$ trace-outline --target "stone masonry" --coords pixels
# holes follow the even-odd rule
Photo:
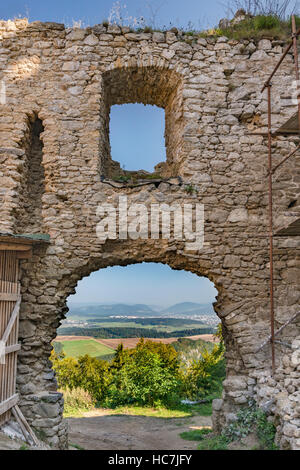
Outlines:
[[[66,301],[80,279],[101,268],[143,262],[162,262],[175,269],[183,269],[209,278],[219,291],[214,309],[222,322],[226,343],[227,371],[222,400],[214,402],[214,425],[217,430],[235,418],[235,413],[252,398],[266,410],[277,427],[277,441],[281,448],[300,449],[299,356],[300,334],[298,320],[287,326],[278,338],[292,347],[276,344],[276,375],[271,376],[270,344],[258,353],[254,352],[270,333],[269,306],[269,284],[267,154],[266,140],[250,132],[266,129],[267,96],[259,91],[280,56],[284,43],[265,39],[258,42],[192,37],[174,29],[166,32],[136,33],[124,27],[99,25],[85,29],[65,28],[62,24],[19,21],[0,21],[0,84],[6,91],[6,101],[0,105],[0,232],[21,234],[46,233],[52,238],[48,248],[36,248],[32,258],[21,262],[22,301],[20,323],[20,339],[22,349],[19,355],[17,380],[21,409],[29,421],[54,447],[66,448],[68,432],[62,419],[63,401],[59,394],[49,358],[57,328],[67,312]],[[97,206],[105,202],[117,203],[119,195],[127,195],[130,203],[203,203],[205,210],[205,245],[200,251],[186,252],[183,242],[173,240],[132,239],[100,241],[96,236]],[[163,181],[134,187],[114,181],[122,172],[119,164],[111,160],[109,137],[109,112],[112,105],[130,102],[156,105],[165,109],[166,123],[165,137],[167,159],[156,167]],[[299,266],[297,262],[297,238],[274,238],[276,330],[299,309]],[[299,182],[296,157],[277,172],[274,184],[275,227],[279,227],[283,217],[297,205]],[[288,103],[290,83],[293,79],[292,55],[288,55],[273,82],[273,127],[279,126],[295,112],[295,105]],[[278,162],[293,148],[295,139],[279,137],[274,142],[274,161]],[[143,169],[143,155],[136,169]]]

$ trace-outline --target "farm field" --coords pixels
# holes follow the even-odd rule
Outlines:
[[[136,347],[137,343],[139,342],[140,338],[125,338],[121,339],[98,339],[97,341],[101,342],[102,344],[117,350],[117,346],[122,342],[125,349],[128,348],[132,348]],[[185,337],[195,341],[201,338],[203,341],[216,342],[214,335],[210,334],[206,334],[202,335],[198,335]],[[176,342],[178,339],[178,337],[173,337],[171,338],[145,338],[145,340],[149,340],[155,342],[161,342],[165,344],[170,344]]]
[[[123,327],[132,328],[137,328],[150,329],[154,328],[158,331],[169,332],[175,331],[179,329],[178,325],[162,324],[144,324],[137,321],[127,322],[129,321],[124,322],[98,321],[90,322],[90,327],[111,328]],[[206,328],[208,326],[200,322],[198,323],[194,323],[186,321],[181,321],[180,329]]]
[[[114,353],[114,349],[113,349],[107,345],[102,344],[94,339],[92,338],[78,339],[78,338],[70,340],[62,340],[57,337],[55,341],[61,343],[63,346],[63,350],[67,357],[72,357],[77,358],[86,354],[90,355],[91,357],[95,357],[100,358]]]
[[[106,352],[94,354],[93,357],[106,356],[104,355],[112,354],[122,342],[125,349],[129,348],[130,349],[135,347],[141,338],[96,339],[88,336],[57,336],[56,341],[62,343],[67,356],[78,357],[84,354],[92,354],[88,352],[87,347],[95,347],[94,343],[98,343],[100,347],[106,348]],[[204,341],[216,342],[214,335],[210,334],[189,336],[188,339],[196,341],[200,339]],[[170,344],[175,342],[179,339],[176,337],[171,338],[146,338],[149,340],[156,342],[161,342],[165,344]],[[71,354],[72,350],[74,354]]]

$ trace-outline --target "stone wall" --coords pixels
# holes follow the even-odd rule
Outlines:
[[[6,104],[1,105],[0,134],[0,232],[29,233],[36,231],[50,234],[52,244],[46,249],[36,249],[31,259],[22,261],[22,302],[20,324],[20,350],[17,381],[22,410],[32,425],[41,431],[54,446],[64,448],[67,436],[62,416],[62,397],[56,391],[56,383],[49,359],[51,344],[60,323],[67,311],[66,300],[82,277],[104,267],[142,262],[162,262],[175,269],[184,269],[209,278],[216,286],[218,293],[215,309],[222,322],[225,333],[227,368],[223,399],[214,404],[214,424],[217,429],[234,418],[234,413],[251,398],[267,408],[277,427],[277,438],[282,448],[299,448],[299,323],[295,322],[284,329],[279,339],[292,344],[293,350],[276,343],[276,375],[271,377],[270,346],[255,352],[269,334],[269,264],[268,240],[267,149],[264,137],[248,134],[267,125],[267,96],[260,93],[261,86],[281,55],[283,43],[266,39],[259,42],[191,37],[175,30],[162,33],[133,33],[127,28],[100,25],[85,29],[66,29],[62,24],[17,21],[0,22],[0,78],[6,84]],[[167,160],[159,169],[165,181],[130,188],[110,180],[119,167],[111,160],[109,138],[109,108],[113,103],[140,102],[165,107]],[[203,203],[205,208],[205,245],[200,251],[188,252],[179,240],[109,240],[103,243],[96,237],[97,206],[105,201],[117,204],[120,195],[127,195],[129,203]],[[283,239],[274,240],[276,330],[297,311],[299,296],[299,272],[297,264],[297,240]],[[275,226],[298,194],[297,158],[278,171],[274,185]],[[272,119],[274,126],[280,125],[295,111],[294,106],[283,106],[293,74],[292,58],[289,54],[272,85],[274,104]],[[279,137],[274,142],[274,161],[279,161],[293,145],[293,138],[286,139]],[[43,178],[31,193],[30,165],[35,165],[33,172]],[[42,130],[37,136],[33,124],[37,118]],[[197,191],[187,192],[186,185],[192,185]],[[43,169],[38,164],[41,153]],[[33,215],[30,200],[35,202]]]

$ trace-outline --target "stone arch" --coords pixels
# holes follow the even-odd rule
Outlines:
[[[75,292],[75,288],[79,280],[95,271],[111,266],[119,265],[124,266],[144,262],[154,262],[166,264],[176,270],[185,270],[206,277],[212,281],[218,291],[217,300],[213,306],[223,325],[225,336],[228,374],[245,374],[243,356],[238,345],[235,340],[235,334],[231,324],[228,324],[222,313],[230,301],[230,288],[225,288],[221,278],[202,262],[193,257],[189,257],[175,250],[168,250],[168,244],[161,240],[131,240],[129,241],[107,241],[105,245],[105,255],[97,256],[90,254],[83,258],[76,257],[76,249],[69,252],[69,259],[68,268],[60,263],[59,259],[43,252],[43,248],[35,252],[34,260],[27,260],[22,263],[22,282],[23,298],[20,322],[20,339],[22,343],[22,349],[19,356],[19,368],[18,379],[19,389],[22,399],[21,406],[24,413],[35,428],[43,429],[49,441],[56,445],[65,446],[63,439],[67,437],[62,419],[63,405],[61,395],[57,393],[57,386],[49,357],[52,349],[51,342],[56,336],[56,331],[68,310],[66,304],[68,296]],[[53,427],[50,423],[49,415],[44,416],[43,403],[48,400],[53,404]],[[232,411],[232,404],[228,404],[228,410]],[[34,407],[28,406],[34,400]]]
[[[165,109],[165,128],[166,162],[161,163],[156,166],[156,170],[164,177],[176,176],[183,156],[183,150],[182,146],[184,122],[183,117],[183,102],[182,98],[183,78],[178,72],[160,65],[137,65],[126,67],[118,67],[110,69],[102,74],[102,92],[101,109],[100,113],[101,117],[102,137],[104,137],[100,145],[101,165],[101,173],[106,177],[113,177],[120,174],[122,171],[118,162],[114,162],[111,158],[110,152],[109,131],[109,121],[110,107],[115,104],[138,103],[154,105]]]

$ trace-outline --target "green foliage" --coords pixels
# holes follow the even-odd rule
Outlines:
[[[186,432],[181,433],[180,436],[182,439],[186,440],[197,441],[201,441],[208,435],[212,433],[212,430],[209,428],[205,428],[198,430],[194,430]]]
[[[22,451],[27,450],[29,450],[29,448],[26,444],[22,444],[18,450]]]
[[[253,429],[257,419],[257,414],[256,409],[253,404],[249,407],[242,410],[237,413],[237,420],[227,426],[222,433],[230,442],[234,440],[241,439],[247,436]]]
[[[76,359],[84,354],[88,354],[92,357],[99,357],[101,360],[104,355],[114,354],[114,350],[100,343],[91,337],[90,339],[68,340],[60,342],[62,343],[53,342],[53,345],[55,352],[59,351],[60,355],[62,351],[61,346],[63,349],[64,354],[68,357],[72,357]],[[57,344],[61,345],[57,349]]]
[[[50,359],[53,365],[53,369],[55,370],[57,378],[59,388],[66,389],[67,387],[72,389],[78,386],[79,379],[78,370],[78,362],[73,358],[66,358],[63,352],[58,356],[53,349],[51,354]]]
[[[269,38],[275,38],[284,39],[290,37],[291,31],[290,21],[282,20],[276,15],[262,15],[264,14],[255,16],[252,18],[247,18],[225,29],[214,30],[213,36],[223,35],[236,40],[245,39],[256,39],[258,40],[267,36]]]
[[[72,447],[78,450],[84,450],[86,449],[81,446],[75,443],[71,443],[70,441],[69,446],[70,447]]]
[[[131,177],[128,175],[121,175],[116,177],[115,178],[114,176],[113,181],[119,182],[123,182],[128,183],[126,182],[130,181]]]
[[[112,378],[109,368],[109,364],[105,361],[99,360],[86,355],[78,358],[78,374],[80,378],[79,382],[81,387],[85,390],[89,392],[92,397],[97,401],[101,402],[105,397],[109,386],[111,382]]]
[[[187,193],[191,195],[195,193],[196,195],[198,191],[197,188],[196,188],[191,184],[189,184],[185,186],[184,189]],[[188,42],[187,40],[186,42]]]
[[[63,353],[58,355],[53,351],[51,355],[51,359],[57,378],[59,388],[65,391],[65,409],[67,413],[74,413],[74,409],[83,410],[97,404],[107,407],[129,406],[150,406],[157,409],[166,407],[170,409],[185,412],[191,412],[191,408],[181,404],[181,398],[192,397],[207,397],[207,402],[195,405],[199,413],[206,416],[211,415],[211,401],[219,392],[223,375],[224,363],[222,342],[212,346],[212,350],[203,347],[201,359],[197,361],[193,361],[192,365],[183,370],[179,354],[172,345],[158,342],[146,341],[142,338],[134,349],[128,350],[120,344],[111,363],[87,355],[77,358],[66,358]]]
[[[142,337],[153,338],[163,338],[178,337],[191,336],[203,334],[211,334],[215,332],[214,328],[204,326],[199,328],[188,328],[180,330],[166,331],[159,331],[153,328],[145,329],[147,328],[115,327],[92,328],[86,327],[61,327],[58,334],[63,335],[88,336],[105,339],[110,338],[138,338]]]
[[[64,398],[64,416],[71,416],[80,414],[85,411],[93,409],[95,405],[95,401],[89,393],[85,390],[81,388],[75,388],[71,389],[67,388],[63,390]]]
[[[101,401],[104,397],[111,380],[111,374],[109,370],[109,364],[105,361],[99,360],[86,355],[81,357],[77,360],[73,358],[63,358],[59,359],[53,351],[50,358],[51,359],[57,378],[59,388],[65,390],[69,389],[72,390],[79,387],[90,393],[93,398],[97,401]]]
[[[262,449],[267,450],[276,450],[277,448],[274,442],[276,430],[275,426],[271,423],[268,422],[266,414],[261,409],[257,408],[254,402],[249,402],[249,406],[241,410],[237,413],[237,420],[229,425],[223,430],[222,435],[230,442],[244,438],[251,432],[255,432],[260,442]]]
[[[229,442],[228,442],[227,438],[221,435],[213,435],[212,437],[205,439],[202,440],[198,447],[198,450],[228,450],[228,446]]]
[[[105,403],[108,406],[114,406],[134,403],[145,406],[159,406],[166,402],[174,393],[178,387],[178,380],[175,373],[178,368],[177,353],[171,346],[167,345],[153,343],[149,341],[145,343],[142,338],[136,348],[126,355],[126,360],[120,368],[120,364],[124,359],[124,353],[120,351],[117,358],[117,366],[113,382],[108,391],[108,395]]]
[[[297,29],[300,28],[300,16],[296,15],[294,15],[295,17],[296,27]],[[291,25],[292,23],[291,18],[290,17],[289,24],[289,25],[291,29]]]
[[[225,377],[225,370],[224,347],[222,342],[214,346],[211,352],[204,346],[201,352],[201,356],[199,360],[193,360],[191,364],[184,370],[182,370],[182,384],[185,394],[188,398],[196,400],[204,398],[219,392],[222,386],[222,381]]]
[[[275,444],[274,440],[275,440],[276,429],[273,423],[268,422],[266,415],[261,410],[257,410],[256,432],[261,445],[262,445],[263,449],[270,450],[276,450],[279,448]]]
[[[280,20],[277,16],[267,15],[258,15],[253,18],[253,25],[256,30],[271,30],[269,29],[280,27]]]

